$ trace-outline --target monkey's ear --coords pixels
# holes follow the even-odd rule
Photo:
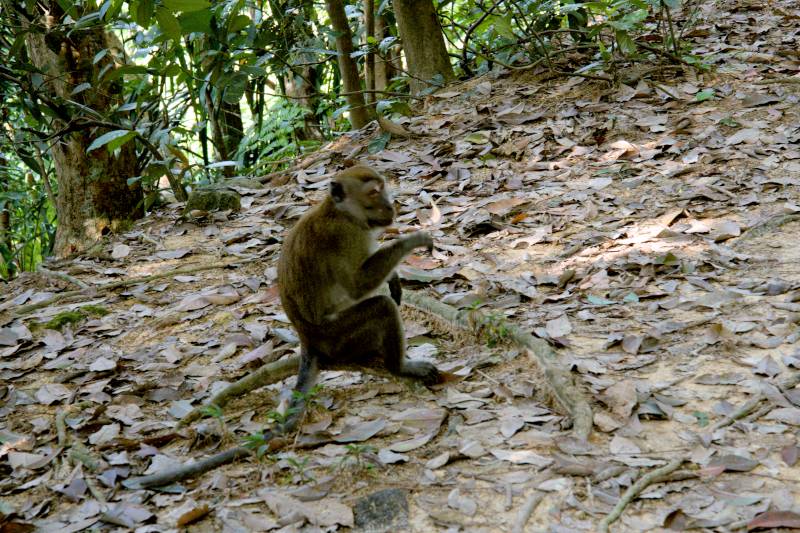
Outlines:
[[[334,181],[330,181],[330,192],[332,199],[333,197],[334,202],[338,203],[342,202],[345,198],[345,192],[343,186],[340,182]]]

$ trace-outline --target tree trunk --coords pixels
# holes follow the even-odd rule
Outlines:
[[[365,95],[367,103],[375,103],[377,95],[373,92],[376,87],[375,66],[376,66],[374,49],[375,43],[375,31],[376,27],[375,20],[375,7],[374,0],[364,0],[365,38],[366,45],[368,50],[365,63],[365,79],[367,91]]]
[[[393,4],[399,33],[405,53],[409,72],[412,77],[410,85],[412,94],[417,94],[431,84],[435,76],[440,75],[445,83],[455,79],[454,75],[445,46],[443,35],[432,0],[393,0]]]
[[[82,251],[110,231],[115,231],[129,221],[143,216],[143,194],[138,181],[129,186],[126,181],[136,174],[136,156],[134,142],[129,142],[120,147],[116,155],[110,154],[104,147],[87,154],[87,148],[95,138],[103,134],[106,130],[84,128],[61,137],[51,148],[58,185],[56,207],[58,222],[54,250],[56,255],[63,257]],[[108,83],[98,80],[98,73],[114,61],[116,39],[99,26],[93,26],[68,34],[64,33],[64,14],[58,2],[43,2],[34,5],[46,8],[46,15],[38,14],[26,37],[26,45],[31,63],[44,73],[46,83],[39,88],[54,101],[61,102],[71,99],[104,115],[114,106],[122,103],[122,84],[118,81]],[[63,105],[59,107],[67,115],[53,120],[49,128],[54,132],[61,130],[71,121],[80,118],[94,119],[83,115],[79,107],[72,105]],[[104,49],[112,51],[94,64],[93,58]],[[91,84],[90,88],[72,95],[74,89],[84,83]]]
[[[390,57],[387,50],[386,57],[380,56],[375,59],[374,74],[374,88],[377,90],[385,90],[391,77],[390,73],[391,65],[388,58]],[[380,43],[386,36],[388,28],[384,15],[379,14],[375,21],[375,30],[376,40]]]
[[[13,253],[11,235],[11,216],[8,207],[9,199],[0,200],[0,278],[10,279],[14,277],[15,270],[13,262]],[[0,179],[0,193],[7,193],[9,188],[9,181],[10,177],[5,170],[9,162],[4,155],[0,152],[0,167],[7,175],[2,179]]]
[[[353,51],[352,33],[347,20],[343,0],[326,0],[327,11],[333,28],[337,34],[336,43],[339,69],[349,109],[350,119],[353,128],[358,129],[366,125],[370,120],[370,112],[366,106],[361,86],[361,81],[356,64],[351,55]]]
[[[237,151],[244,135],[243,128],[243,124],[239,102],[231,103],[223,101],[221,108],[221,117],[222,121],[224,138],[229,156],[233,157]]]
[[[298,140],[320,140],[324,138],[318,117],[315,113],[319,102],[319,97],[317,93],[317,69],[311,66],[299,66],[295,68],[301,72],[302,76],[291,73],[284,78],[285,94],[291,97],[294,102],[304,108],[303,126],[295,129],[295,134]],[[314,57],[310,55],[303,56],[309,62],[314,61]]]

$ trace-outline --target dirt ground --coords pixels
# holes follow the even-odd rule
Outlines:
[[[724,1],[698,7],[700,20],[687,37],[712,68],[643,77],[615,89],[581,77],[542,80],[534,73],[495,72],[428,97],[419,115],[401,124],[416,135],[369,155],[367,145],[379,132],[369,128],[331,144],[308,166],[267,187],[239,180],[243,211],[180,220],[181,204],[165,205],[92,255],[46,266],[97,288],[66,299],[63,293],[81,289],[62,277],[28,273],[3,289],[0,326],[0,531],[134,530],[139,531],[332,531],[597,531],[634,482],[668,464],[673,468],[636,492],[610,527],[612,531],[800,529],[800,390],[796,386],[800,369],[800,77],[800,8],[794,0],[767,2]],[[329,178],[346,159],[372,165],[390,178],[400,207],[396,233],[424,228],[435,236],[435,252],[411,256],[400,270],[406,288],[490,317],[482,330],[464,330],[404,308],[410,357],[429,359],[465,379],[436,390],[357,373],[325,372],[302,432],[288,447],[266,457],[244,459],[158,490],[129,490],[122,482],[233,446],[280,418],[294,378],[254,391],[185,429],[175,430],[179,418],[258,366],[298,352],[297,340],[277,298],[275,262],[284,233],[311,203],[320,201]],[[510,341],[509,324],[555,346],[562,367],[570,370],[593,411],[593,432],[585,444],[572,439],[570,415],[555,402],[534,356]],[[102,285],[156,275],[165,276],[109,289]],[[36,310],[23,308],[55,297],[60,300]]]

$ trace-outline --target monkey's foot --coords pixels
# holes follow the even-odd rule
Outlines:
[[[441,378],[439,370],[432,363],[425,361],[406,361],[403,369],[402,374],[406,376],[415,378],[419,380],[424,384],[428,386],[441,383]]]

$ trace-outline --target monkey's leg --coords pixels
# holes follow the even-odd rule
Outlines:
[[[426,361],[410,361],[405,356],[405,344],[402,323],[397,307],[391,298],[381,295],[366,299],[343,311],[337,318],[330,321],[325,326],[328,333],[335,339],[320,366],[352,365],[370,368],[383,368],[395,375],[417,379],[428,385],[439,383],[441,379],[439,372],[434,365]]]
[[[402,291],[402,287],[400,279],[399,274],[395,271],[388,281],[389,289],[392,298],[397,305],[401,305]]]
[[[294,431],[304,415],[307,397],[316,382],[319,372],[319,367],[318,362],[320,354],[315,348],[303,345],[301,348],[301,360],[295,385],[284,423],[280,427],[276,432],[284,434]],[[267,440],[272,437],[272,432],[266,430],[263,437]]]

